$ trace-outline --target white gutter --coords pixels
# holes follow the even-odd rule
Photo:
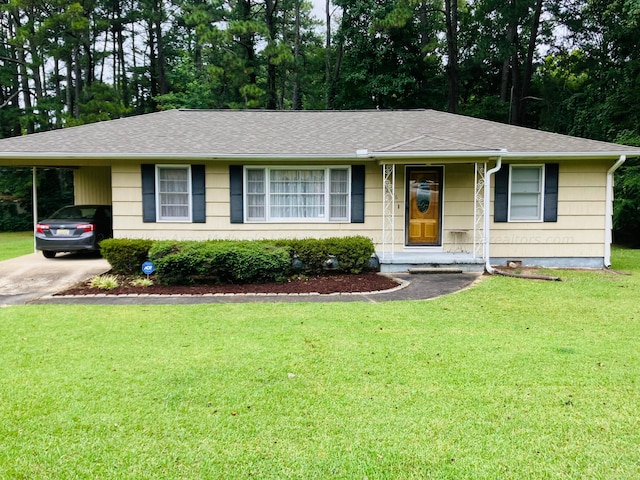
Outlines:
[[[486,150],[482,151],[438,151],[422,152],[418,151],[398,152],[369,152],[368,157],[379,160],[379,163],[393,163],[394,160],[399,163],[406,160],[419,159],[432,159],[436,160],[455,159],[462,161],[481,158],[490,159],[500,156],[506,160],[527,160],[531,161],[549,159],[601,160],[618,158],[622,155],[626,155],[631,152],[625,151],[581,152],[511,152],[496,150]]]
[[[490,258],[490,203],[491,175],[492,175],[501,169],[502,163],[502,157],[500,156],[497,160],[496,166],[486,172],[485,176],[484,195],[484,225],[483,232],[484,236],[483,240],[484,246],[485,269],[487,273],[492,274],[495,272],[491,265]]]
[[[604,257],[604,264],[605,268],[611,268],[611,254],[612,234],[613,212],[613,199],[614,195],[613,188],[613,181],[614,173],[626,160],[626,156],[622,154],[615,164],[607,171],[606,184],[606,192],[605,203],[606,207],[605,216],[605,234]]]
[[[610,159],[628,155],[629,151],[577,152],[509,152],[501,150],[461,151],[432,151],[378,152],[360,149],[352,153],[318,154],[320,153],[284,154],[259,153],[225,154],[213,152],[183,153],[167,153],[157,152],[139,153],[133,152],[111,153],[79,152],[36,152],[0,151],[0,160],[6,159],[15,161],[34,160],[150,160],[225,160],[229,161],[266,160],[375,160],[391,163],[395,160],[399,162],[416,159],[458,159],[462,161],[473,159],[493,159],[501,156],[505,159],[519,159],[526,160],[549,159]]]
[[[369,156],[358,153],[350,154],[227,154],[205,153],[110,153],[99,154],[93,153],[48,152],[0,152],[0,160],[7,159],[16,161],[33,160],[151,160],[226,160],[230,161],[267,160],[374,160]]]

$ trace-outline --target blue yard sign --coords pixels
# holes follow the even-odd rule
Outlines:
[[[151,274],[155,271],[155,267],[153,263],[149,261],[147,261],[142,264],[142,272],[147,275]]]

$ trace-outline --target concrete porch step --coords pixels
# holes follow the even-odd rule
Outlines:
[[[434,267],[419,267],[415,268],[409,268],[408,271],[411,274],[458,274],[463,273],[463,269],[459,268],[452,268],[448,267],[444,268]]]

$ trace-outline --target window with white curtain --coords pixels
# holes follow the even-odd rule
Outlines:
[[[191,175],[189,166],[157,166],[157,204],[158,219],[161,221],[190,221],[191,217]]]
[[[542,221],[544,182],[543,166],[523,166],[511,165],[510,186],[509,221]]]
[[[348,221],[350,173],[348,168],[315,168],[306,169],[296,168],[247,168],[245,178],[245,191],[246,207],[245,214],[247,221]]]

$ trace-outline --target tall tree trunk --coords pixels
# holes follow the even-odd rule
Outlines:
[[[276,65],[272,61],[271,55],[267,55],[267,95],[266,108],[269,110],[275,110],[277,107],[277,81],[276,77],[277,73]],[[268,46],[274,45],[276,40],[275,17],[275,12],[278,4],[278,0],[265,0],[265,20],[268,36]]]
[[[128,107],[130,103],[127,73],[127,66],[125,58],[124,45],[124,38],[123,33],[124,27],[124,23],[122,19],[122,12],[120,0],[115,0],[117,7],[116,41],[117,45],[117,52],[118,74],[117,78],[120,89],[121,97],[125,106]],[[135,63],[135,44],[133,44],[133,32],[132,35],[132,46],[133,60]]]
[[[68,111],[73,114],[75,110],[73,95],[73,76],[72,72],[73,66],[73,61],[71,57],[66,58],[66,78],[65,101],[65,105]]]
[[[16,55],[16,59],[18,66],[20,82],[20,87],[22,94],[22,100],[27,117],[26,129],[27,133],[34,133],[34,124],[32,116],[33,108],[29,83],[29,74],[27,67],[25,52],[26,47],[24,45],[22,41],[15,49]],[[18,32],[21,26],[21,13],[15,8],[12,13],[13,19],[13,23],[15,27],[15,32]]]
[[[325,19],[326,23],[325,38],[325,107],[329,110],[333,108],[333,94],[332,75],[331,52],[331,9],[330,0],[325,0]]]
[[[446,69],[448,84],[448,111],[452,113],[457,113],[458,109],[459,93],[459,76],[458,53],[458,11],[457,0],[445,0],[446,33],[447,41],[447,48],[448,60]]]
[[[300,46],[301,42],[300,25],[301,24],[300,17],[300,4],[301,0],[295,0],[295,27],[294,50],[294,75],[292,97],[292,110],[298,110],[302,109],[302,101],[300,93]]]
[[[510,82],[512,63],[511,65],[512,58],[510,54],[503,60],[501,82],[500,97],[503,102],[510,102],[512,95],[512,91],[510,87]],[[511,18],[507,26],[506,39],[509,48],[514,48],[517,29],[517,22],[515,18]],[[515,16],[515,11],[510,12]],[[514,10],[513,6],[510,10]]]
[[[543,0],[537,0],[533,16],[526,61],[524,68],[522,83],[522,91],[520,100],[520,104],[518,108],[519,112],[518,114],[519,124],[524,125],[526,122],[526,106],[529,98],[530,88],[533,72],[533,61],[537,44],[540,21],[543,5]]]
[[[62,80],[60,68],[60,59],[56,56],[54,59],[54,75],[55,95],[56,99],[60,102],[62,101],[62,95],[61,82]],[[56,107],[55,112],[56,117],[55,120],[55,128],[62,128],[62,110],[60,107]]]
[[[22,100],[27,117],[26,129],[27,133],[34,133],[34,124],[32,116],[33,111],[33,107],[29,83],[29,74],[27,68],[24,51],[23,47],[18,47],[17,54],[20,78],[20,86],[22,93]]]
[[[83,44],[83,48],[85,55],[86,67],[84,80],[84,84],[88,86],[92,84],[95,76],[94,50],[92,46],[89,38],[84,38]]]
[[[156,0],[154,3],[155,10],[154,20],[156,44],[157,49],[158,87],[159,93],[162,95],[167,94],[169,90],[168,86],[168,82],[166,74],[166,65],[164,47],[164,40],[162,30],[162,23],[164,15],[162,0]]]
[[[42,80],[44,76],[41,72],[43,68],[42,56],[40,54],[40,49],[41,45],[37,45],[33,40],[30,44],[29,52],[31,56],[32,72],[32,76],[34,88],[34,93],[36,104],[44,98],[44,94]],[[36,35],[34,22],[30,22],[30,38],[35,40]],[[32,11],[32,16],[36,15]]]
[[[336,49],[336,56],[335,61],[331,62],[330,51],[333,47],[331,44],[331,38],[329,26],[331,22],[330,5],[330,0],[326,0],[327,24],[327,62],[326,67],[327,89],[327,109],[335,109],[336,85],[340,77],[344,50],[344,42],[342,38],[339,39]],[[343,15],[341,28],[346,22]]]
[[[19,98],[21,91],[20,83],[19,66],[17,60],[16,48],[13,48],[8,50],[8,66],[9,68],[11,81],[9,85],[6,85],[7,89],[7,94],[0,105],[0,109],[5,107],[14,108],[17,112],[20,109]],[[18,117],[6,131],[11,136],[19,136],[21,133],[21,127]],[[15,32],[13,24],[11,20],[11,15],[7,13],[7,38],[14,38]]]
[[[520,125],[520,109],[519,107],[522,100],[522,91],[519,54],[517,48],[514,48],[511,58],[511,67],[512,83],[510,99],[510,124],[515,125]],[[516,43],[518,38],[516,34]]]
[[[133,22],[130,23],[131,43],[132,47],[131,48],[131,61],[134,72],[137,72],[138,68],[138,64],[136,42],[137,37],[136,34],[136,29],[137,25]],[[132,84],[134,91],[132,97],[136,105],[140,108],[143,104],[143,97],[141,89],[139,80],[137,80],[137,74],[133,73],[132,80]],[[139,110],[144,111],[144,106]]]
[[[248,31],[239,35],[239,43],[244,49],[248,75],[248,82],[251,86],[257,84],[256,52],[255,37],[254,32]],[[238,0],[239,10],[239,20],[248,22],[252,20],[251,0]],[[248,98],[245,97],[245,102],[248,102]]]
[[[150,82],[150,92],[152,99],[159,95],[159,86],[158,63],[156,55],[155,30],[153,22],[149,19],[148,26],[148,36],[149,58]]]
[[[80,48],[78,45],[74,45],[72,50],[73,58],[73,68],[75,80],[74,87],[74,97],[73,106],[74,104],[73,113],[75,118],[78,119],[80,118],[80,104],[82,88],[82,75],[80,63],[79,52]]]

